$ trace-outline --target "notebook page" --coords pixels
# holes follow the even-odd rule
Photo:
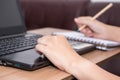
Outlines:
[[[60,35],[64,35],[66,38],[79,41],[84,42],[95,44],[98,46],[111,47],[119,46],[120,44],[120,43],[108,40],[99,39],[95,38],[85,37],[86,36],[82,33],[74,31],[70,31],[72,32],[55,32],[52,34]]]
[[[79,37],[75,36],[70,39],[73,39],[80,41],[85,42],[86,42],[98,45],[103,46],[108,46],[109,47],[116,46],[120,45],[120,43],[112,41],[99,39],[95,38],[85,37],[80,37],[82,36]]]
[[[85,36],[83,33],[79,33],[75,31],[72,31],[68,32],[54,32],[51,34],[56,35],[63,35],[67,37],[71,37],[78,36]]]

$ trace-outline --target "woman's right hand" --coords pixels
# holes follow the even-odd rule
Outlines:
[[[99,21],[95,20],[92,21],[91,19],[93,18],[90,17],[78,17],[80,18],[75,18],[75,21],[79,28],[83,25],[84,25],[88,26],[86,27],[82,30],[80,31],[83,33],[87,36],[90,37],[100,38],[105,39],[110,39],[111,34],[112,36],[113,27],[112,27],[109,25],[103,23]]]

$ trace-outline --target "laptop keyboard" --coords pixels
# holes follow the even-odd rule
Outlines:
[[[30,49],[34,48],[37,43],[37,39],[41,37],[41,35],[29,34],[25,34],[27,35],[16,36],[18,37],[12,37],[1,39],[0,40],[0,56],[3,55],[12,53],[21,51]]]
[[[0,39],[0,56],[13,53],[22,51],[35,48],[35,46],[37,43],[37,39],[41,37],[42,37],[42,35],[28,34],[19,36],[15,37],[11,37],[2,39]],[[76,41],[72,41],[68,40],[71,45],[75,51],[76,50],[79,54],[80,51],[80,54],[86,53],[88,49],[89,52],[90,51],[88,47],[93,47],[93,45],[85,43],[78,42]],[[91,49],[92,51],[92,48]]]

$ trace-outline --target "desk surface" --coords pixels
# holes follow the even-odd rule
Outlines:
[[[0,80],[69,80],[73,77],[71,75],[58,69],[51,66],[48,66],[44,68],[34,71],[26,71],[14,68],[0,66]],[[120,48],[116,48],[116,49],[109,51],[101,51],[97,50],[87,53],[83,55],[82,56],[86,58],[87,59],[88,59],[94,63],[97,63],[116,54],[119,52],[120,52]],[[51,34],[51,32],[60,31],[66,31],[66,30],[51,28],[44,28],[40,29],[29,31],[28,32],[36,33],[41,34],[48,35],[46,34]]]

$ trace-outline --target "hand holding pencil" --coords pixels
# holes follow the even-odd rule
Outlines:
[[[92,21],[99,17],[101,15],[113,6],[113,4],[111,3],[109,4],[99,12],[91,19]],[[80,29],[79,27],[79,31],[80,31],[86,27],[86,25],[83,25]]]
[[[76,25],[77,24],[80,28],[79,27],[80,32],[84,33],[86,36],[91,37],[99,38],[104,39],[108,38],[108,34],[111,34],[110,25],[105,24],[95,19],[97,18],[104,12],[107,10],[108,10],[108,8],[112,7],[113,4],[109,4],[108,6],[103,9],[97,14],[93,17],[83,17],[75,18]],[[82,25],[84,26],[81,26]]]

